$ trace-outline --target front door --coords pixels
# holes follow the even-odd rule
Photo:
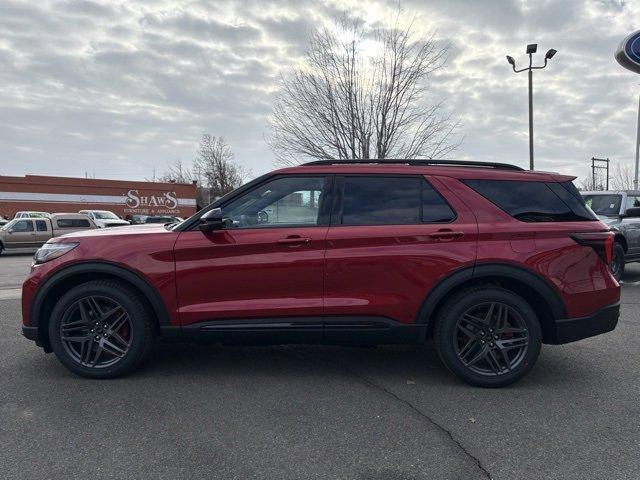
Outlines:
[[[225,228],[211,232],[203,232],[197,229],[180,233],[175,246],[176,276],[180,318],[184,332],[197,330],[198,334],[207,333],[223,342],[243,339],[273,341],[274,337],[282,341],[313,341],[321,339],[323,307],[323,263],[329,216],[329,205],[331,177],[323,175],[275,177],[232,199],[222,206]]]
[[[474,216],[468,207],[435,178],[427,180],[424,176],[348,175],[336,179],[336,205],[331,217],[331,225],[327,238],[327,250],[325,264],[325,340],[375,342],[381,334],[386,341],[408,342],[419,338],[419,329],[414,327],[423,299],[441,279],[458,268],[475,264],[477,248],[477,224]]]
[[[20,219],[7,231],[6,238],[7,247],[12,248],[29,248],[37,245],[35,229],[34,230],[33,220],[27,219]]]

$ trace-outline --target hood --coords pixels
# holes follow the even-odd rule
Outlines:
[[[173,233],[172,231],[165,228],[163,224],[154,224],[132,225],[126,225],[128,226],[118,227],[113,227],[102,229],[93,229],[80,231],[63,235],[59,237],[54,237],[53,242],[57,239],[81,239],[89,237],[110,237],[136,235],[141,235],[165,233]]]
[[[93,221],[97,224],[114,224],[125,225],[129,225],[129,222],[125,220],[119,219],[96,219]]]
[[[615,216],[609,216],[597,215],[599,220],[606,224],[608,226],[610,226],[615,225],[620,223],[620,218]]]

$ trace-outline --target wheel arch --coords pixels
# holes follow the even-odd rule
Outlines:
[[[426,296],[416,319],[416,323],[427,324],[426,335],[431,338],[433,332],[433,328],[440,310],[451,296],[462,290],[481,285],[495,285],[518,294],[526,300],[535,311],[540,323],[545,343],[554,341],[556,331],[555,320],[566,318],[566,310],[563,302],[556,289],[537,273],[525,268],[508,264],[492,264],[477,265],[459,270],[442,279]]]
[[[134,271],[119,265],[107,262],[84,262],[66,267],[52,274],[37,291],[31,306],[29,321],[31,326],[38,328],[38,337],[45,351],[51,351],[48,335],[48,326],[49,318],[57,299],[65,292],[78,285],[91,280],[104,279],[110,279],[125,283],[131,288],[140,293],[143,301],[154,315],[157,329],[163,326],[171,325],[169,313],[156,289],[144,278]]]

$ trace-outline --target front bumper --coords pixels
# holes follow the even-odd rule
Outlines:
[[[594,314],[587,317],[564,319],[556,320],[555,325],[556,329],[553,344],[563,344],[579,340],[601,334],[614,330],[618,322],[620,309],[620,302],[607,306],[599,310]]]

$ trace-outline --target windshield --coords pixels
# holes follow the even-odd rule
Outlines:
[[[622,195],[616,194],[588,194],[583,196],[586,205],[592,209],[596,214],[608,216],[619,215],[622,198]]]
[[[110,219],[114,219],[118,220],[120,218],[113,213],[109,211],[93,211],[94,215],[96,219],[105,220]]]
[[[6,224],[0,227],[0,231],[8,230],[9,229],[16,223],[17,219],[14,219],[12,220]]]

